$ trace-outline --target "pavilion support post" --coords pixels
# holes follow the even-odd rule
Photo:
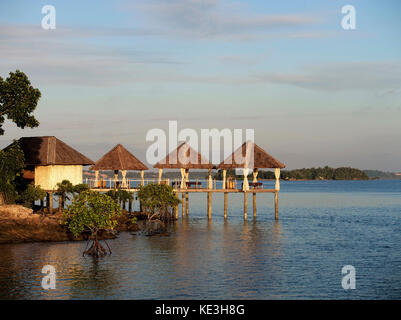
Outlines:
[[[227,170],[223,169],[223,176],[222,189],[226,189],[226,171]]]
[[[174,210],[174,216],[176,220],[178,220],[179,214],[179,208],[178,204],[174,207],[173,212]],[[175,195],[178,199],[178,192],[175,192]]]
[[[181,178],[180,189],[185,189],[186,185],[186,176],[185,169],[183,168],[180,169],[181,174]]]
[[[280,189],[280,181],[279,183],[280,175],[280,168],[275,168],[275,176],[276,180],[275,187],[275,220],[278,220],[279,216],[278,209],[278,193]]]
[[[118,170],[114,170],[114,188],[115,190],[117,186],[118,174]]]
[[[280,180],[279,182],[280,176],[280,168],[275,168],[275,179],[276,177],[275,190],[278,192],[280,189]]]
[[[59,212],[62,212],[63,203],[62,196],[60,193],[58,197],[59,207]]]
[[[158,183],[160,184],[162,179],[162,175],[163,169],[161,168],[159,168],[158,177]]]
[[[245,192],[249,191],[249,188],[248,177],[247,177],[249,173],[249,168],[244,168],[243,171],[244,178],[243,181],[243,186],[242,190]]]
[[[256,197],[256,193],[253,193],[253,213],[254,219],[257,215],[257,206]]]
[[[258,179],[257,181],[258,171],[258,170],[259,169],[255,168],[253,170],[253,182],[256,183],[257,183]]]
[[[185,215],[185,214],[186,208],[185,210],[186,205],[184,204],[186,204],[185,199],[185,194],[186,193],[182,192],[182,217],[186,216]]]
[[[227,215],[228,199],[228,194],[226,191],[224,194],[224,219],[227,219]]]
[[[44,207],[44,200],[43,197],[40,201],[40,205],[42,211]]]
[[[207,195],[207,214],[209,221],[212,217],[212,192],[208,192]]]
[[[126,175],[127,171],[125,170],[123,170],[121,171],[122,175],[122,187],[125,187],[123,188],[127,187]]]
[[[98,184],[99,171],[97,169],[95,172],[95,175],[94,188],[98,188],[99,187]]]
[[[144,186],[144,170],[142,170],[140,171],[141,181],[141,186]]]
[[[209,169],[208,182],[208,189],[212,189],[213,188],[213,184],[211,172],[213,170]]]
[[[132,213],[132,208],[133,200],[131,199],[129,199],[128,204],[129,213]]]
[[[185,193],[186,209],[186,214],[188,217],[189,211],[189,193],[187,192]]]
[[[184,186],[185,184],[185,189],[189,188],[188,187],[189,177],[189,169],[185,169],[185,182]]]
[[[248,196],[247,192],[244,192],[244,220],[247,220],[247,194]]]
[[[48,192],[47,195],[47,202],[48,212],[51,213],[52,213],[53,205],[53,192]]]

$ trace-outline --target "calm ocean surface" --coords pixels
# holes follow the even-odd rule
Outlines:
[[[401,299],[401,181],[323,181],[281,182],[280,203],[280,221],[274,221],[273,194],[259,194],[257,198],[258,215],[255,221],[252,216],[252,197],[248,198],[248,223],[243,222],[243,194],[229,194],[228,222],[223,220],[223,194],[213,194],[212,222],[208,222],[206,215],[206,194],[190,194],[190,210],[188,218],[180,219],[175,224],[169,237],[148,237],[123,233],[117,239],[109,241],[113,254],[98,261],[81,255],[87,243],[81,242],[43,243],[0,245],[0,298],[5,299],[362,299]],[[56,289],[46,291],[41,288],[42,268],[46,264],[54,265],[57,272]],[[353,265],[356,270],[356,289],[345,291],[341,285],[342,275],[341,270],[344,265]],[[265,182],[265,188],[273,187],[274,182]]]

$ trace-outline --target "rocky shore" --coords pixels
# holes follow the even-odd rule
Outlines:
[[[33,242],[42,241],[70,241],[85,240],[89,237],[85,234],[78,238],[74,238],[64,225],[60,224],[63,216],[58,212],[51,214],[34,213],[33,210],[19,205],[0,205],[0,244],[5,243]],[[132,223],[128,213],[123,213],[118,219],[118,224],[115,231],[101,234],[101,238],[106,239],[111,239],[116,237],[119,231],[136,231],[140,229],[136,223]]]

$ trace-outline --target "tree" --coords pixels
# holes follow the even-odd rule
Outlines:
[[[22,171],[25,165],[24,163],[25,159],[24,154],[18,143],[18,141],[14,141],[11,145],[4,150],[0,150],[0,191],[3,195],[4,201],[7,203],[13,203],[17,197],[17,179],[22,175]]]
[[[122,205],[122,209],[124,209],[127,202],[128,200],[128,202],[133,200],[133,193],[125,190],[118,190],[117,192],[118,200],[121,207]]]
[[[178,205],[180,201],[177,196],[176,196],[172,187],[168,185],[162,184],[149,184],[145,186],[141,186],[138,192],[138,196],[141,202],[145,212],[148,216],[148,220],[152,220],[152,219],[157,217],[161,220],[170,220],[171,216],[171,209]]]
[[[90,231],[90,237],[93,241],[91,247],[83,253],[97,257],[108,254],[107,253],[103,246],[98,242],[99,231],[112,231],[118,223],[116,219],[121,213],[119,205],[110,197],[95,191],[84,191],[79,194],[74,196],[72,204],[63,212],[64,222],[76,238],[85,231]]]
[[[71,199],[68,197],[68,193],[73,193],[74,191],[74,187],[72,183],[68,180],[64,180],[60,183],[57,183],[57,190],[56,195],[60,196],[59,197],[59,211],[63,211],[61,210],[64,209],[65,201]]]
[[[86,191],[90,190],[89,186],[87,184],[81,183],[83,184],[78,184],[74,186],[73,187],[73,192],[79,194],[85,191]]]
[[[22,192],[17,201],[21,203],[25,206],[29,208],[29,207],[33,207],[33,204],[35,201],[43,199],[46,195],[46,192],[38,186],[32,185],[34,184],[29,184],[26,189]]]
[[[39,123],[32,114],[36,107],[41,95],[40,91],[32,86],[27,76],[22,71],[17,70],[14,72],[10,72],[9,77],[4,80],[0,77],[0,135],[4,135],[4,130],[2,127],[6,117],[11,120],[20,128],[30,127],[31,128],[37,127]]]
[[[145,186],[141,186],[138,192],[138,196],[142,205],[143,210],[147,216],[146,226],[144,231],[149,235],[165,232],[167,228],[165,222],[173,219],[171,209],[178,205],[181,202],[175,194],[173,189],[171,186],[163,184],[149,184]]]

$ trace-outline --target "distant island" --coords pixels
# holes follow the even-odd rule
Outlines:
[[[369,176],[362,170],[354,168],[348,167],[344,167],[334,168],[327,166],[323,167],[315,168],[306,168],[290,170],[281,170],[281,179],[290,181],[297,180],[370,180]],[[275,179],[274,172],[261,170],[258,174],[258,180],[267,179]],[[236,175],[234,170],[227,170],[227,176],[238,177],[241,177]],[[215,177],[217,179],[222,179],[222,172],[219,170]],[[247,178],[252,179],[252,174]]]
[[[401,179],[401,174],[397,174],[392,172],[386,172],[375,170],[364,170],[348,167],[333,168],[328,166],[315,168],[306,168],[290,170],[281,170],[281,179],[290,181],[299,180],[364,180],[387,179]],[[264,170],[260,170],[258,174],[258,179],[262,180],[275,179],[273,171]],[[180,171],[166,170],[163,173],[163,178],[176,179],[181,179]],[[204,171],[190,171],[189,179],[207,179],[207,173]],[[157,180],[159,174],[155,171],[145,171],[145,179],[152,179]],[[113,179],[114,175],[113,172],[106,172],[99,173],[99,179]],[[132,179],[140,179],[140,175],[139,172],[132,171],[127,173],[127,178]],[[242,179],[243,175],[236,175],[234,170],[227,170],[227,177]],[[217,180],[222,180],[222,171],[220,170],[214,173],[213,178]],[[94,172],[84,171],[84,178],[94,179]],[[247,178],[252,179],[252,172]]]
[[[377,179],[390,180],[401,179],[401,173],[387,172],[376,170],[364,170],[364,171],[368,176],[371,180]]]

